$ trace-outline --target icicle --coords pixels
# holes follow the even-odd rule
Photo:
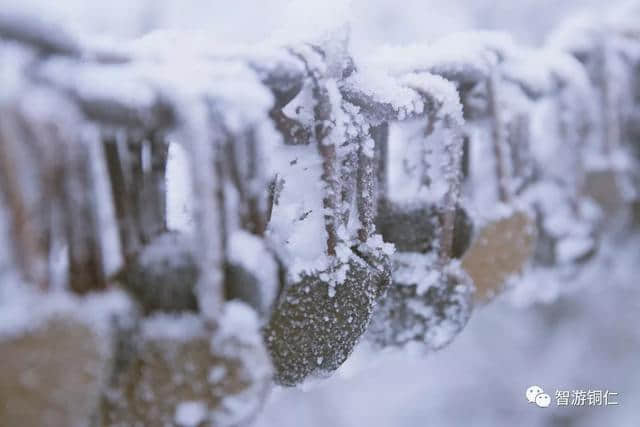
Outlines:
[[[24,149],[28,144],[24,140],[27,136],[18,126],[22,122],[16,112],[3,105],[0,116],[0,160],[1,164],[0,171],[1,176],[0,183],[7,205],[7,210],[10,222],[13,245],[13,261],[18,263],[20,272],[25,280],[33,283],[43,288],[47,288],[49,281],[47,245],[43,245],[42,235],[47,232],[38,224],[29,218],[30,206],[28,197],[32,198],[39,195],[33,193],[33,178],[28,179],[23,175],[25,171],[31,170],[38,171],[38,164],[29,164]]]
[[[106,280],[103,262],[102,245],[99,239],[100,230],[96,207],[94,180],[90,169],[94,166],[90,154],[89,144],[99,143],[95,140],[86,140],[81,135],[78,141],[68,142],[61,142],[60,149],[65,152],[63,177],[64,183],[63,206],[70,222],[67,226],[67,236],[70,274],[69,278],[70,288],[76,292],[81,293],[106,287]],[[51,135],[53,141],[58,137]]]
[[[133,185],[128,168],[129,162],[127,161],[128,157],[124,150],[124,142],[122,133],[119,132],[112,136],[105,136],[103,141],[108,173],[110,178],[113,200],[118,226],[123,259],[127,264],[139,251],[142,244],[136,216],[134,212]]]
[[[162,132],[159,131],[150,133],[144,143],[143,149],[146,149],[150,158],[147,165],[143,165],[144,177],[143,175],[144,206],[142,222],[145,236],[156,236],[167,231],[166,208],[166,173],[169,145]]]
[[[115,131],[115,137],[103,137],[112,189],[113,200],[117,218],[124,265],[116,277],[136,298],[145,313],[160,311],[171,312],[194,311],[198,309],[194,290],[199,270],[193,254],[190,239],[180,233],[168,231],[166,220],[166,172],[168,144],[162,128],[148,133],[148,137],[132,129],[123,129]]]
[[[223,291],[223,258],[224,242],[223,231],[225,226],[222,216],[223,207],[220,203],[221,181],[216,172],[218,163],[220,159],[216,157],[220,143],[219,139],[222,134],[215,122],[210,124],[208,106],[200,104],[190,110],[181,131],[181,140],[187,141],[191,157],[191,166],[193,173],[193,180],[194,196],[197,203],[195,207],[195,219],[196,253],[199,270],[199,277],[196,291],[201,312],[205,318],[216,322],[220,315],[224,296]]]
[[[31,194],[28,204],[37,203],[29,208],[13,194],[12,185],[7,181],[7,199],[12,201],[14,215],[20,215],[20,209],[28,209],[36,214],[24,212],[26,231],[21,231],[21,225],[15,230],[23,235],[16,242],[20,245],[28,245],[21,249],[23,260],[30,263],[34,261],[33,249],[27,249],[36,242],[41,251],[39,266],[33,265],[26,267],[27,275],[35,273],[40,277],[27,277],[44,287],[52,280],[59,283],[47,266],[52,264],[53,248],[59,251],[64,241],[68,246],[69,287],[77,293],[106,288],[106,275],[104,269],[104,243],[99,225],[98,208],[95,197],[96,177],[94,173],[98,159],[92,154],[91,145],[95,142],[71,105],[56,94],[41,90],[32,92],[33,97],[42,101],[41,108],[45,109],[56,103],[56,114],[63,112],[64,117],[55,124],[36,115],[44,111],[27,111],[14,117],[16,123],[23,128],[21,132],[9,138],[14,141],[22,141],[20,151],[8,152],[2,158],[27,160],[31,156],[33,164],[25,169],[31,175],[21,177],[20,182],[31,188],[20,191],[25,194]],[[8,142],[2,144],[5,150],[12,149]],[[11,166],[7,165],[7,172],[11,172]],[[34,233],[30,238],[25,233]]]
[[[455,214],[460,195],[461,176],[462,140],[462,128],[463,124],[462,109],[458,94],[453,85],[436,76],[425,75],[406,76],[405,81],[419,92],[428,106],[426,110],[431,115],[430,122],[441,121],[445,130],[444,152],[445,160],[441,167],[441,174],[446,184],[446,190],[442,202],[442,233],[440,247],[440,261],[444,265],[451,257],[455,229]]]
[[[226,217],[223,244],[225,296],[227,300],[240,300],[250,305],[259,313],[261,322],[265,322],[268,318],[280,286],[278,274],[279,267],[274,255],[263,239],[268,214],[267,209],[267,192],[269,185],[264,163],[264,144],[255,125],[247,123],[246,127],[239,132],[231,133],[229,129],[224,128],[224,112],[220,111],[214,115],[216,121],[220,123],[223,134],[221,139],[220,156],[225,160],[216,163],[220,181],[224,183],[220,200]]]

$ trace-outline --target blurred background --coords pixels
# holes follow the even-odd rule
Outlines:
[[[155,29],[201,30],[210,33],[212,37],[220,41],[258,41],[283,28],[296,28],[302,31],[334,25],[338,22],[350,20],[354,44],[366,46],[418,42],[456,31],[468,29],[496,29],[509,31],[520,41],[535,44],[542,42],[546,34],[568,16],[587,10],[599,11],[612,6],[612,2],[597,0],[409,0],[261,0],[135,0],[112,0],[108,2],[87,2],[83,0],[60,0],[53,2],[45,0],[0,0],[3,8],[40,13],[57,20],[66,28],[72,28],[78,31],[125,39],[139,36]]]
[[[365,348],[358,348],[353,358],[333,378],[299,389],[274,389],[256,424],[260,427],[294,427],[427,426],[444,427],[467,426],[637,427],[640,423],[640,289],[638,285],[640,236],[613,236],[603,246],[597,258],[571,283],[556,283],[561,292],[543,302],[518,294],[518,290],[503,295],[494,302],[475,311],[466,329],[449,347],[428,356],[409,351],[373,354]],[[509,31],[519,42],[539,46],[552,29],[564,20],[584,12],[601,13],[612,3],[599,0],[358,0],[351,1],[223,0],[111,0],[107,2],[89,2],[82,0],[21,0],[0,0],[0,8],[14,8],[44,15],[77,32],[113,39],[132,39],[156,29],[200,30],[218,42],[255,42],[282,31],[301,35],[349,21],[354,49],[364,51],[386,44],[403,44],[430,40],[455,31],[470,29],[495,29]],[[556,407],[555,390],[590,390],[614,391],[619,405],[603,407]],[[532,385],[540,385],[552,398],[552,405],[544,410],[526,402],[525,389]],[[527,283],[531,286],[546,287],[550,283]],[[172,216],[182,215],[177,206]],[[560,280],[551,276],[540,280]]]
[[[451,345],[430,355],[414,354],[410,351],[374,355],[360,348],[336,376],[306,391],[281,389],[275,391],[257,423],[259,427],[328,426],[460,427],[533,426],[568,427],[636,427],[640,421],[640,292],[637,281],[640,240],[636,237],[627,241],[626,245],[613,247],[611,242],[575,282],[563,284],[571,288],[552,302],[523,301],[514,290],[486,306],[477,308],[467,326]],[[555,390],[608,390],[616,393],[617,406],[556,406]],[[531,385],[538,385],[553,398],[551,406],[543,409],[527,402],[524,391]]]

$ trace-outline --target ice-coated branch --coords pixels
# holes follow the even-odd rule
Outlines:
[[[221,135],[218,122],[210,122],[211,114],[210,108],[204,101],[193,106],[188,115],[183,116],[180,135],[189,151],[192,174],[194,195],[197,201],[194,212],[195,222],[195,248],[199,270],[199,277],[196,289],[200,309],[206,318],[214,322],[219,318],[224,300],[223,275],[225,239],[223,233],[225,229],[224,218],[224,206],[221,202],[222,184],[219,171]]]
[[[167,230],[166,205],[166,176],[169,145],[162,132],[152,132],[148,137],[147,141],[151,164],[145,175],[145,188],[148,188],[148,199],[149,201],[148,216],[145,222],[148,228],[147,235],[157,235]]]
[[[314,116],[314,137],[323,162],[323,170],[322,179],[325,185],[323,201],[325,226],[327,234],[327,255],[336,256],[336,247],[338,243],[337,220],[340,216],[338,209],[338,202],[340,195],[340,184],[339,180],[337,151],[335,142],[329,137],[335,125],[329,92],[326,86],[326,81],[317,65],[311,63],[311,61],[319,61],[317,53],[311,48],[301,52],[291,52],[304,62],[312,86],[311,91],[314,102],[313,110]]]
[[[359,138],[350,138],[341,147],[342,159],[340,163],[340,180],[342,184],[340,197],[341,211],[341,224],[346,227],[348,223],[351,213],[351,207],[355,195],[361,196],[358,189],[358,176],[359,172],[358,163],[359,152],[362,143]]]
[[[499,200],[502,202],[508,202],[511,200],[510,187],[508,182],[507,161],[505,133],[505,125],[502,112],[502,106],[500,105],[499,84],[499,74],[495,69],[487,81],[488,106],[489,104],[488,112],[491,119],[491,134],[492,144],[495,162],[495,173]]]
[[[117,221],[123,260],[127,263],[140,249],[142,244],[137,226],[137,220],[134,212],[133,187],[128,170],[127,154],[124,150],[125,141],[120,134],[115,134],[111,135],[105,135],[103,141],[108,174],[110,178],[114,209]]]
[[[275,109],[270,112],[270,117],[274,122],[277,129],[284,137],[286,143],[290,145],[307,145],[311,142],[313,131],[298,120],[288,117],[281,110]]]
[[[358,153],[357,182],[357,202],[360,224],[361,226],[358,232],[358,236],[361,242],[365,242],[375,232],[375,218],[377,210],[378,195],[377,194],[377,175],[376,170],[377,164],[375,154],[375,141],[372,137],[365,138],[360,141]]]
[[[376,168],[377,188],[377,197],[379,198],[388,193],[389,167],[388,163],[389,149],[388,145],[389,143],[389,124],[385,122],[370,128],[370,135],[374,142],[375,152],[374,150],[375,159],[377,164]]]
[[[447,160],[441,166],[443,176],[448,186],[443,199],[442,240],[440,248],[440,259],[444,264],[450,259],[453,250],[456,207],[460,197],[462,175],[461,171],[462,149],[462,129],[464,122],[462,115],[462,106],[458,93],[452,84],[437,76],[427,74],[421,75],[408,75],[405,79],[406,84],[418,91],[424,100],[425,104],[425,109],[431,117],[442,122],[443,127],[447,132],[444,143],[444,152]],[[425,130],[428,131],[430,126],[428,123]],[[430,122],[436,121],[431,118]]]
[[[532,182],[535,172],[532,164],[531,153],[530,117],[524,113],[519,113],[508,123],[507,140],[511,157],[511,162],[513,166],[513,171],[514,185],[511,191],[514,195],[518,194]]]

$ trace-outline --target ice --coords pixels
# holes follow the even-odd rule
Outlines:
[[[132,324],[135,320],[135,312],[131,301],[122,291],[111,291],[101,295],[91,295],[81,298],[59,291],[46,295],[33,289],[15,276],[3,275],[3,285],[0,289],[0,339],[8,339],[18,337],[40,328],[53,318],[68,316],[88,326],[104,340],[102,344],[107,345],[113,337],[113,327],[114,316],[118,316],[123,325]],[[106,347],[101,351],[107,351]]]

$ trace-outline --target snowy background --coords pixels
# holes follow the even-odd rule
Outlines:
[[[203,30],[210,34],[213,39],[228,41],[258,41],[278,31],[307,32],[324,28],[341,20],[351,22],[353,42],[359,46],[420,42],[455,31],[470,29],[500,29],[509,31],[521,41],[536,44],[542,42],[546,34],[569,16],[581,12],[603,9],[611,5],[597,0],[520,0],[516,2],[507,0],[406,0],[402,2],[387,0],[331,0],[327,1],[281,0],[237,0],[233,1],[217,0],[114,0],[102,3],[92,3],[81,0],[61,0],[54,3],[43,0],[26,0],[19,2],[3,0],[0,4],[5,8],[41,13],[57,20],[66,28],[124,39],[136,37],[157,29]]]
[[[475,311],[468,325],[451,345],[427,357],[407,353],[382,355],[374,359],[353,357],[337,376],[304,393],[299,390],[276,390],[259,419],[258,426],[397,426],[510,426],[595,427],[600,426],[633,427],[638,425],[640,397],[640,332],[637,327],[640,316],[640,292],[637,285],[638,238],[627,247],[611,249],[600,260],[598,268],[585,273],[577,289],[550,304],[534,304],[523,307],[506,294],[490,305]],[[610,390],[618,393],[619,406],[597,407],[555,407],[555,390],[582,390]],[[542,409],[526,402],[525,389],[534,384],[542,387],[552,398],[552,407]]]
[[[639,237],[627,236],[621,244],[613,235],[596,260],[571,287],[571,291],[548,303],[533,302],[507,293],[491,304],[475,311],[467,328],[448,348],[427,357],[406,352],[372,355],[361,349],[334,377],[307,389],[274,389],[256,424],[261,427],[293,427],[470,426],[637,427],[640,423],[640,289],[637,282]],[[218,42],[255,42],[278,32],[301,37],[337,22],[350,22],[354,52],[364,52],[384,44],[402,44],[430,40],[457,30],[476,29],[504,29],[525,45],[543,44],[545,35],[567,18],[586,11],[598,13],[610,3],[596,0],[403,0],[356,0],[350,3],[334,1],[242,0],[227,1],[205,0],[112,0],[108,2],[24,0],[18,5],[13,0],[0,0],[0,8],[16,8],[44,14],[79,33],[89,32],[108,38],[132,39],[155,29],[201,30]],[[619,406],[587,408],[539,408],[525,402],[525,389],[534,383],[553,396],[555,390],[591,389],[617,391]],[[180,203],[174,203],[171,222],[181,222]],[[180,184],[173,181],[172,192],[180,194]]]

